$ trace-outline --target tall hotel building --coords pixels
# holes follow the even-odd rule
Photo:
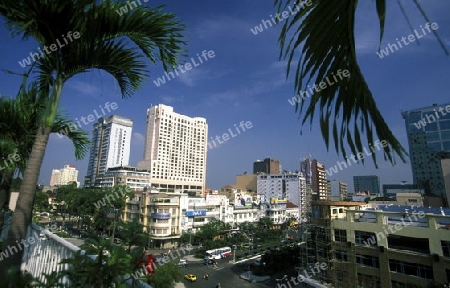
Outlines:
[[[326,200],[329,198],[328,191],[328,186],[326,176],[325,166],[323,163],[319,162],[315,159],[313,160],[309,155],[305,160],[300,163],[300,171],[305,174],[306,179],[306,183],[309,184],[312,190],[316,195],[316,200]]]
[[[77,187],[79,185],[78,178],[78,171],[75,166],[71,165],[64,165],[64,168],[60,169],[53,169],[52,172],[50,182],[50,186],[56,186],[67,185],[71,183],[77,183]]]
[[[151,171],[151,186],[161,192],[195,192],[199,197],[205,189],[208,126],[205,118],[199,117],[190,117],[173,112],[173,107],[160,104],[147,109],[147,123],[146,138],[144,152],[144,160],[138,162],[138,169],[143,169]]]
[[[103,175],[107,172],[108,168],[123,166],[127,166],[129,163],[131,136],[132,132],[133,120],[115,115],[113,115],[107,118],[99,118],[98,122],[94,125],[91,143],[89,163],[85,180],[85,187],[96,187],[96,179],[99,175]]]
[[[406,127],[408,138],[410,157],[414,183],[425,190],[425,194],[434,194],[442,197],[445,201],[444,205],[448,207],[450,196],[450,103],[440,105],[435,104],[431,106],[402,112]]]

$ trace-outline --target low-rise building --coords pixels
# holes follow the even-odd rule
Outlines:
[[[424,197],[419,193],[397,193],[396,196],[396,200],[398,205],[415,206],[424,206]]]
[[[329,263],[329,269],[319,274],[321,280],[330,283],[335,287],[428,287],[432,285],[439,287],[450,281],[450,209],[446,208],[401,206],[397,205],[380,205],[375,209],[366,207],[365,203],[348,202],[344,203],[321,203],[317,202],[313,204],[313,216],[312,223],[307,229],[301,257],[302,263],[309,263],[322,262]]]
[[[105,187],[124,186],[128,186],[135,191],[142,190],[146,188],[151,186],[151,176],[150,172],[146,171],[140,171],[136,169],[138,168],[127,166],[122,166],[118,167],[109,168],[105,174],[100,174],[96,176],[95,182],[91,187],[100,188]]]

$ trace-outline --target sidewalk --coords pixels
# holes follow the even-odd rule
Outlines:
[[[172,259],[185,259],[191,262],[203,261],[203,259],[195,258],[194,255],[194,251],[182,250],[178,248],[180,250],[174,249],[170,249],[171,253],[171,255],[165,255]],[[147,249],[146,252],[156,258],[163,257],[164,257],[164,253],[168,253],[169,249]]]
[[[240,277],[241,279],[246,280],[252,283],[259,282],[263,282],[270,279],[272,277],[268,276],[258,276],[254,275],[249,271],[241,274]]]
[[[185,259],[189,261],[190,262],[198,262],[202,261],[203,263],[204,259],[194,257],[194,255],[187,255],[182,258]]]

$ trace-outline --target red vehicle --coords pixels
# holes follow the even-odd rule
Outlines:
[[[155,272],[155,264],[156,260],[151,254],[147,254],[147,255],[144,253],[141,258],[140,261],[139,265],[143,266],[145,267],[148,274],[154,274]]]

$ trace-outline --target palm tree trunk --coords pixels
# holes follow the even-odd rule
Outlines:
[[[9,210],[10,195],[11,191],[12,180],[14,172],[13,170],[8,170],[1,174],[3,174],[2,179],[0,179],[0,236],[2,232],[5,220],[5,212]]]
[[[25,170],[24,176],[16,206],[12,218],[12,223],[6,240],[3,246],[3,251],[7,250],[15,252],[10,254],[7,258],[1,261],[0,270],[0,277],[5,275],[7,270],[13,267],[20,267],[21,262],[24,250],[23,248],[22,240],[26,240],[27,229],[31,222],[32,213],[32,209],[34,201],[36,188],[41,165],[44,157],[46,147],[49,137],[51,131],[51,127],[41,126],[38,130],[33,146],[32,151]]]

